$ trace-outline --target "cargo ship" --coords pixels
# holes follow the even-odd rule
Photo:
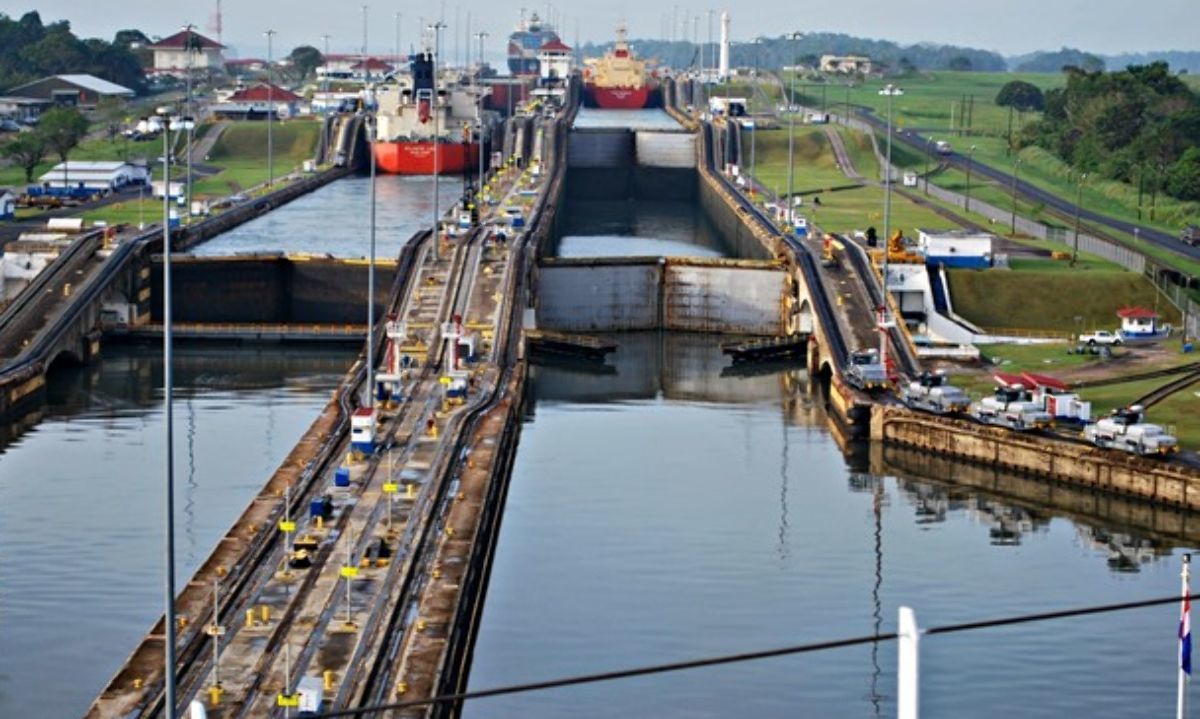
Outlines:
[[[508,67],[511,74],[515,76],[539,75],[538,53],[541,48],[548,43],[562,40],[552,27],[542,22],[535,11],[527,21],[522,10],[521,20],[516,29],[508,38]]]
[[[470,89],[450,83],[434,92],[434,60],[432,52],[424,51],[410,57],[411,74],[380,87],[376,93],[377,111],[377,135],[371,149],[377,170],[385,173],[411,175],[433,174],[436,165],[438,174],[468,174],[478,166],[481,151],[486,153],[497,122],[495,113],[488,111],[478,112],[479,94]]]
[[[648,71],[646,62],[637,58],[630,48],[625,27],[620,25],[617,30],[617,38],[613,48],[600,58],[590,58],[585,61],[584,77],[585,103],[590,107],[609,109],[639,109],[658,105],[658,82],[654,74]]]

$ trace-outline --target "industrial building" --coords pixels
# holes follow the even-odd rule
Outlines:
[[[991,267],[993,258],[993,234],[963,230],[933,230],[919,229],[918,234],[918,247],[928,264],[977,269]]]
[[[49,106],[71,106],[83,108],[93,108],[102,100],[109,98],[129,98],[135,95],[134,90],[88,74],[65,74],[46,77],[12,88],[7,96],[0,99],[0,110],[8,114],[19,114],[20,110],[33,111],[35,115]]]
[[[12,219],[15,215],[16,197],[13,193],[6,190],[0,190],[0,220],[7,219]]]
[[[59,163],[37,179],[45,187],[77,187],[91,190],[106,191],[117,190],[130,185],[148,184],[151,173],[149,167],[118,161],[69,161],[64,163]]]

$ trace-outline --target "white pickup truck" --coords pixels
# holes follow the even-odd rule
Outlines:
[[[1079,335],[1078,344],[1086,344],[1092,346],[1102,345],[1119,346],[1123,343],[1121,337],[1116,333],[1105,330],[1096,330],[1098,331]]]

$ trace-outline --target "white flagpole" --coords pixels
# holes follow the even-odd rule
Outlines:
[[[1184,670],[1182,662],[1183,636],[1180,636],[1179,641],[1177,661],[1178,665],[1177,711],[1176,715],[1177,719],[1183,719],[1186,715],[1186,688],[1187,674]],[[1189,578],[1190,554],[1184,554],[1182,558],[1183,562],[1181,571],[1182,595],[1184,602],[1181,606],[1181,631],[1184,627],[1184,619],[1187,618],[1187,631],[1190,636],[1190,617],[1184,613],[1183,607],[1187,606],[1186,599],[1189,594]]]

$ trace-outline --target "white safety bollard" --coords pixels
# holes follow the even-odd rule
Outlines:
[[[899,609],[898,626],[897,719],[919,719],[919,629],[912,609],[902,605]]]

